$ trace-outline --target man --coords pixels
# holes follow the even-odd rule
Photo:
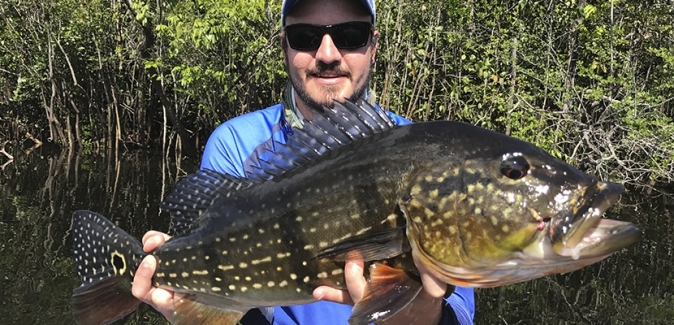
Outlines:
[[[372,27],[376,19],[374,0],[284,0],[282,7],[282,24],[284,28],[281,39],[284,60],[290,79],[281,104],[243,115],[228,121],[217,128],[208,140],[201,165],[201,169],[210,169],[240,177],[246,177],[255,171],[249,166],[256,166],[268,150],[273,150],[273,141],[285,142],[292,134],[291,127],[302,127],[302,119],[312,120],[312,108],[332,105],[332,101],[347,98],[354,101],[366,100],[374,104],[374,97],[367,85],[376,54],[378,33]],[[248,313],[241,322],[246,325],[263,324],[346,324],[353,305],[362,299],[366,281],[363,275],[363,260],[348,260],[345,266],[345,278],[348,291],[325,287],[317,287],[312,294],[319,302],[306,305],[274,308],[272,313]],[[474,309],[474,294],[472,289],[457,288],[449,298],[442,300],[448,286],[431,276],[420,266],[423,289],[412,303],[386,321],[385,324],[472,324]],[[133,295],[150,304],[170,319],[172,315],[174,293],[151,286],[156,261],[148,256],[141,265],[134,279]],[[150,251],[162,244],[169,236],[156,232],[149,232],[143,237],[144,249]],[[390,113],[397,124],[406,124],[411,122]]]

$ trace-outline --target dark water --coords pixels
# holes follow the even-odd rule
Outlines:
[[[73,269],[70,236],[72,211],[79,209],[89,209],[103,214],[139,238],[149,229],[168,230],[168,217],[159,211],[158,204],[180,177],[195,170],[195,162],[174,162],[160,156],[137,152],[106,157],[101,155],[71,156],[34,151],[28,154],[18,152],[13,161],[0,170],[0,317],[3,324],[74,324],[70,310],[70,294],[79,284]],[[635,222],[644,230],[644,238],[636,245],[611,257],[603,262],[572,273],[500,288],[477,290],[476,324],[674,324],[674,278],[672,270],[674,245],[673,220],[674,203],[657,194],[627,193],[621,200],[623,207],[609,212],[610,217]],[[160,317],[146,306],[118,324],[166,324]],[[7,162],[0,156],[0,165]]]

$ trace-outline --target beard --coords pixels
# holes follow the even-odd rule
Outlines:
[[[321,111],[323,106],[330,107],[334,105],[333,101],[344,102],[342,101],[347,100],[355,102],[363,97],[370,79],[371,69],[368,69],[367,73],[364,77],[364,81],[361,86],[356,85],[351,77],[351,74],[344,70],[339,66],[333,65],[329,66],[319,64],[317,67],[307,70],[307,81],[324,71],[330,71],[347,77],[351,82],[353,89],[352,95],[347,98],[338,98],[342,90],[342,85],[328,86],[322,86],[316,91],[320,92],[314,97],[310,95],[305,83],[298,76],[287,71],[290,77],[290,81],[296,93],[303,102],[307,104],[310,108]],[[285,67],[288,67],[287,62]]]

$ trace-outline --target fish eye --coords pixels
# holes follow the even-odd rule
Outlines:
[[[520,179],[526,176],[530,168],[530,166],[525,158],[521,156],[512,156],[508,157],[501,162],[500,169],[501,173],[505,176],[511,179],[515,180]]]

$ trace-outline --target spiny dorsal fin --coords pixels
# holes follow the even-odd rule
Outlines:
[[[324,107],[323,112],[316,111],[311,121],[305,120],[303,128],[299,129],[293,129],[293,133],[285,144],[275,143],[275,151],[269,151],[267,160],[261,162],[261,166],[254,168],[252,173],[247,177],[255,179],[271,179],[309,161],[347,144],[369,137],[393,128],[397,125],[385,112],[376,108],[365,102],[360,106],[350,101],[340,103],[335,101],[332,108]]]
[[[180,236],[191,232],[195,220],[208,210],[216,200],[224,198],[231,192],[246,188],[276,177],[307,163],[340,147],[385,131],[395,127],[393,120],[383,111],[376,108],[364,101],[362,107],[349,101],[343,103],[335,102],[332,108],[324,107],[323,112],[315,111],[312,121],[305,120],[303,128],[294,130],[285,143],[274,142],[274,151],[268,151],[267,160],[260,160],[260,166],[253,166],[252,172],[248,172],[245,180],[210,170],[200,170],[179,181],[172,193],[161,203],[160,207],[171,214],[174,235]]]
[[[236,191],[251,186],[253,183],[248,180],[238,178],[211,170],[197,170],[196,172],[187,176],[179,181],[176,185],[172,193],[169,194],[160,205],[161,209],[171,214],[172,224],[175,236],[180,236],[190,232],[190,227],[197,218],[210,207],[215,200],[231,191]]]

